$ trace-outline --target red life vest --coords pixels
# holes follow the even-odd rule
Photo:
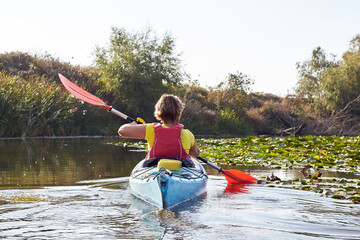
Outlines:
[[[178,158],[182,159],[189,160],[189,156],[182,144],[181,139],[181,130],[184,126],[181,124],[177,124],[170,128],[161,127],[163,126],[158,123],[153,123],[155,134],[154,142],[152,147],[148,153],[147,159],[162,157],[167,158]]]

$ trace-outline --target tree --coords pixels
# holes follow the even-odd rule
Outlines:
[[[307,97],[310,101],[320,113],[330,114],[334,114],[346,106],[346,104],[359,96],[360,92],[360,35],[356,35],[351,41],[349,50],[343,54],[342,58],[338,61],[332,60],[328,60],[324,51],[319,47],[313,51],[312,59],[301,64],[297,64],[300,78],[298,82],[298,86],[297,91]]]
[[[337,62],[334,60],[328,60],[325,52],[322,48],[318,47],[313,50],[311,60],[296,64],[299,76],[298,84],[297,88],[297,92],[302,94],[306,97],[313,101],[315,97],[316,98],[322,97],[323,91],[321,79],[324,71],[325,71],[331,67],[337,65]],[[336,56],[330,55],[334,58]]]
[[[218,110],[224,110],[227,108],[234,110],[237,116],[241,117],[244,116],[245,110],[248,106],[249,102],[249,98],[248,93],[250,90],[250,86],[255,81],[247,75],[240,72],[234,74],[229,73],[225,81],[221,82],[216,89],[211,90],[209,94],[209,101],[216,103]]]
[[[251,78],[247,75],[240,72],[235,73],[237,74],[232,74],[230,73],[228,74],[226,82],[222,82],[219,86],[224,86],[226,90],[236,91],[241,93],[243,94],[247,94],[250,90],[250,84],[251,86],[254,82],[252,78]]]
[[[323,82],[324,94],[322,100],[328,111],[334,113],[340,110],[345,107],[347,103],[358,97],[360,93],[360,35],[358,35],[354,38],[353,38],[350,44],[350,49],[343,55],[342,59],[337,66],[333,66],[326,70],[323,74]]]
[[[306,61],[303,63],[297,63],[296,65],[298,72],[299,78],[296,90],[298,94],[303,96],[319,113],[327,113],[327,103],[324,102],[324,96],[327,90],[324,84],[324,73],[331,68],[338,66],[338,61],[335,60],[335,55],[331,55],[332,59],[329,60],[327,55],[323,49],[319,47],[313,50],[311,60]]]
[[[171,35],[165,34],[162,39],[158,39],[153,31],[149,28],[142,32],[134,33],[129,33],[125,29],[113,27],[110,37],[110,43],[108,47],[97,47],[95,51],[95,62],[101,74],[99,82],[107,90],[108,101],[119,106],[131,115],[138,115],[143,117],[148,120],[153,118],[153,111],[156,100],[164,93],[171,91],[171,86],[181,84],[186,75],[182,70],[179,55],[175,53],[175,42]]]

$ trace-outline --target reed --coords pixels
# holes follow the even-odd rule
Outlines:
[[[70,96],[64,93],[62,88],[57,84],[38,77],[31,77],[22,78],[18,76],[10,75],[4,72],[0,72],[0,136],[5,137],[51,135],[58,135],[64,133],[65,125],[71,120],[71,110],[77,107],[80,104]]]

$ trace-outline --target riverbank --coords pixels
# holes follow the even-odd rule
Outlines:
[[[41,136],[23,137],[0,137],[0,140],[18,140],[35,139],[70,139],[91,138],[114,138],[118,137],[116,135],[112,136],[96,135],[92,136],[86,135],[83,135],[79,136]]]

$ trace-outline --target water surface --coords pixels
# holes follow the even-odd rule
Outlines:
[[[211,169],[206,168],[210,176],[206,194],[171,210],[160,210],[132,196],[129,189],[128,178],[131,170],[145,153],[108,144],[119,139],[56,139],[0,140],[0,238],[25,239],[208,239],[360,239],[360,207],[345,200],[339,200],[323,197],[316,193],[289,189],[271,188],[260,185],[234,186],[228,185],[224,178]],[[271,170],[264,168],[243,168],[243,170],[257,177],[267,175]],[[283,178],[293,178],[298,174],[298,170],[276,170],[276,174]]]

